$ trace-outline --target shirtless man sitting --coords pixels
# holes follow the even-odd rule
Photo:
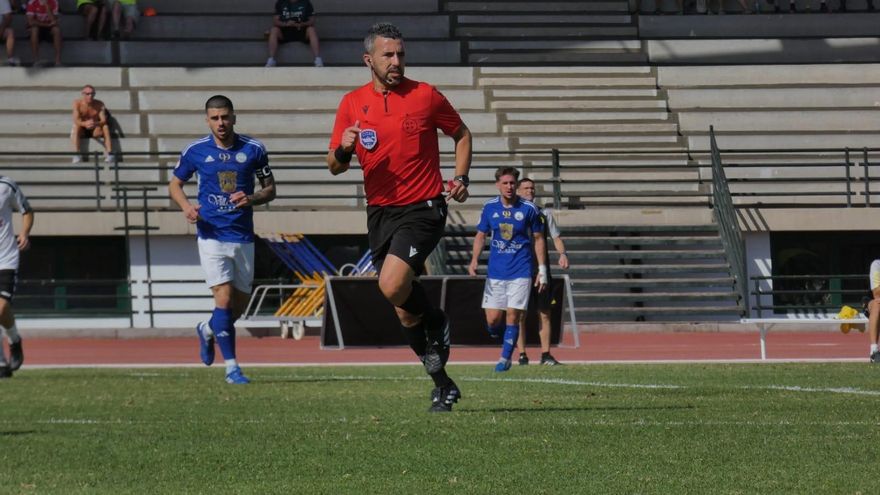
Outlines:
[[[71,139],[75,154],[73,158],[73,163],[79,163],[82,159],[80,151],[80,139],[89,137],[98,139],[103,138],[103,144],[105,149],[104,158],[106,162],[112,162],[112,143],[105,104],[99,100],[95,99],[96,90],[92,85],[86,85],[82,90],[82,98],[76,99],[73,104],[73,126],[71,134]]]

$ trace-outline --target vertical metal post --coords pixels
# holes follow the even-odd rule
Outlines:
[[[868,149],[866,146],[863,150],[863,159],[864,177],[864,184],[865,206],[870,208],[871,204],[870,177],[869,167],[870,167],[868,155]]]
[[[850,161],[850,156],[849,149],[845,147],[845,163],[846,191],[846,199],[847,207],[852,207],[851,196],[852,193],[851,188],[851,184]]]
[[[100,166],[99,153],[96,151],[94,154],[95,186],[96,186],[96,198],[97,210],[101,210],[101,197],[100,174]]]
[[[124,229],[126,252],[127,279],[128,287],[129,309],[130,328],[134,328],[133,288],[132,281],[131,256],[131,247],[129,226],[130,226],[128,214],[128,190],[122,190],[123,198]]]
[[[118,153],[114,153],[113,157],[114,157],[113,165],[114,171],[114,177],[113,190],[118,191],[120,187],[119,167],[118,160]],[[120,208],[118,192],[114,195],[115,197],[117,211]]]
[[[553,189],[553,202],[555,211],[561,209],[561,189],[560,156],[558,149],[554,148],[552,151],[552,167]]]
[[[145,250],[146,274],[147,292],[150,324],[151,328],[154,327],[154,313],[152,288],[151,265],[150,242],[150,227],[148,217],[148,192],[145,188],[143,191],[142,189],[144,209],[144,228]]]
[[[762,317],[762,307],[763,303],[761,297],[762,295],[760,291],[760,280],[757,278],[753,278],[755,293],[756,303],[754,307],[757,311],[757,317],[760,318]],[[746,301],[747,309],[747,314],[751,312],[748,309],[748,301]]]

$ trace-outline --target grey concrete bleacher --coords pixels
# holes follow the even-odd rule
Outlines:
[[[880,90],[880,65],[840,64],[831,66],[814,65],[702,67],[658,67],[658,81],[661,89],[667,92],[670,110],[677,115],[681,133],[687,137],[690,150],[708,149],[708,126],[714,125],[720,147],[738,149],[828,148],[877,146],[880,142],[877,137],[880,125],[876,112]]]
[[[119,43],[119,60],[121,65],[136,66],[238,66],[262,66],[267,57],[267,45],[264,40],[256,41],[127,41]],[[407,63],[414,65],[458,65],[461,59],[460,46],[457,41],[441,40],[415,40],[406,43]],[[363,43],[357,40],[343,41],[321,41],[321,56],[326,65],[359,65],[363,51]],[[311,65],[314,60],[308,46],[290,43],[280,48],[276,58],[279,64]]]

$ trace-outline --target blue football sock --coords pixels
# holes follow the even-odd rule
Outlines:
[[[499,323],[495,325],[487,325],[487,329],[490,336],[494,338],[499,338],[502,334],[505,329],[505,323]]]
[[[215,308],[212,315],[209,325],[213,330],[216,341],[219,347],[224,360],[236,359],[235,346],[235,329],[233,325],[231,309]]]
[[[511,325],[507,324],[504,333],[501,357],[506,360],[510,360],[516,345],[519,333],[519,325],[517,324]]]

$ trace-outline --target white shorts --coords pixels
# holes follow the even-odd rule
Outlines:
[[[250,293],[253,280],[254,264],[254,243],[241,243],[225,242],[212,239],[206,239],[198,238],[199,253],[201,265],[206,275],[206,283],[210,288],[230,281],[236,289],[245,293]]]
[[[870,290],[874,291],[880,288],[880,259],[872,261],[870,268],[870,276],[869,274],[870,282]]]
[[[482,308],[487,309],[494,309],[505,310],[509,308],[524,310],[527,306],[531,290],[532,280],[529,278],[521,278],[510,280],[500,280],[487,278],[484,289]]]
[[[0,0],[0,16],[7,14],[12,12],[11,6],[9,0]]]

